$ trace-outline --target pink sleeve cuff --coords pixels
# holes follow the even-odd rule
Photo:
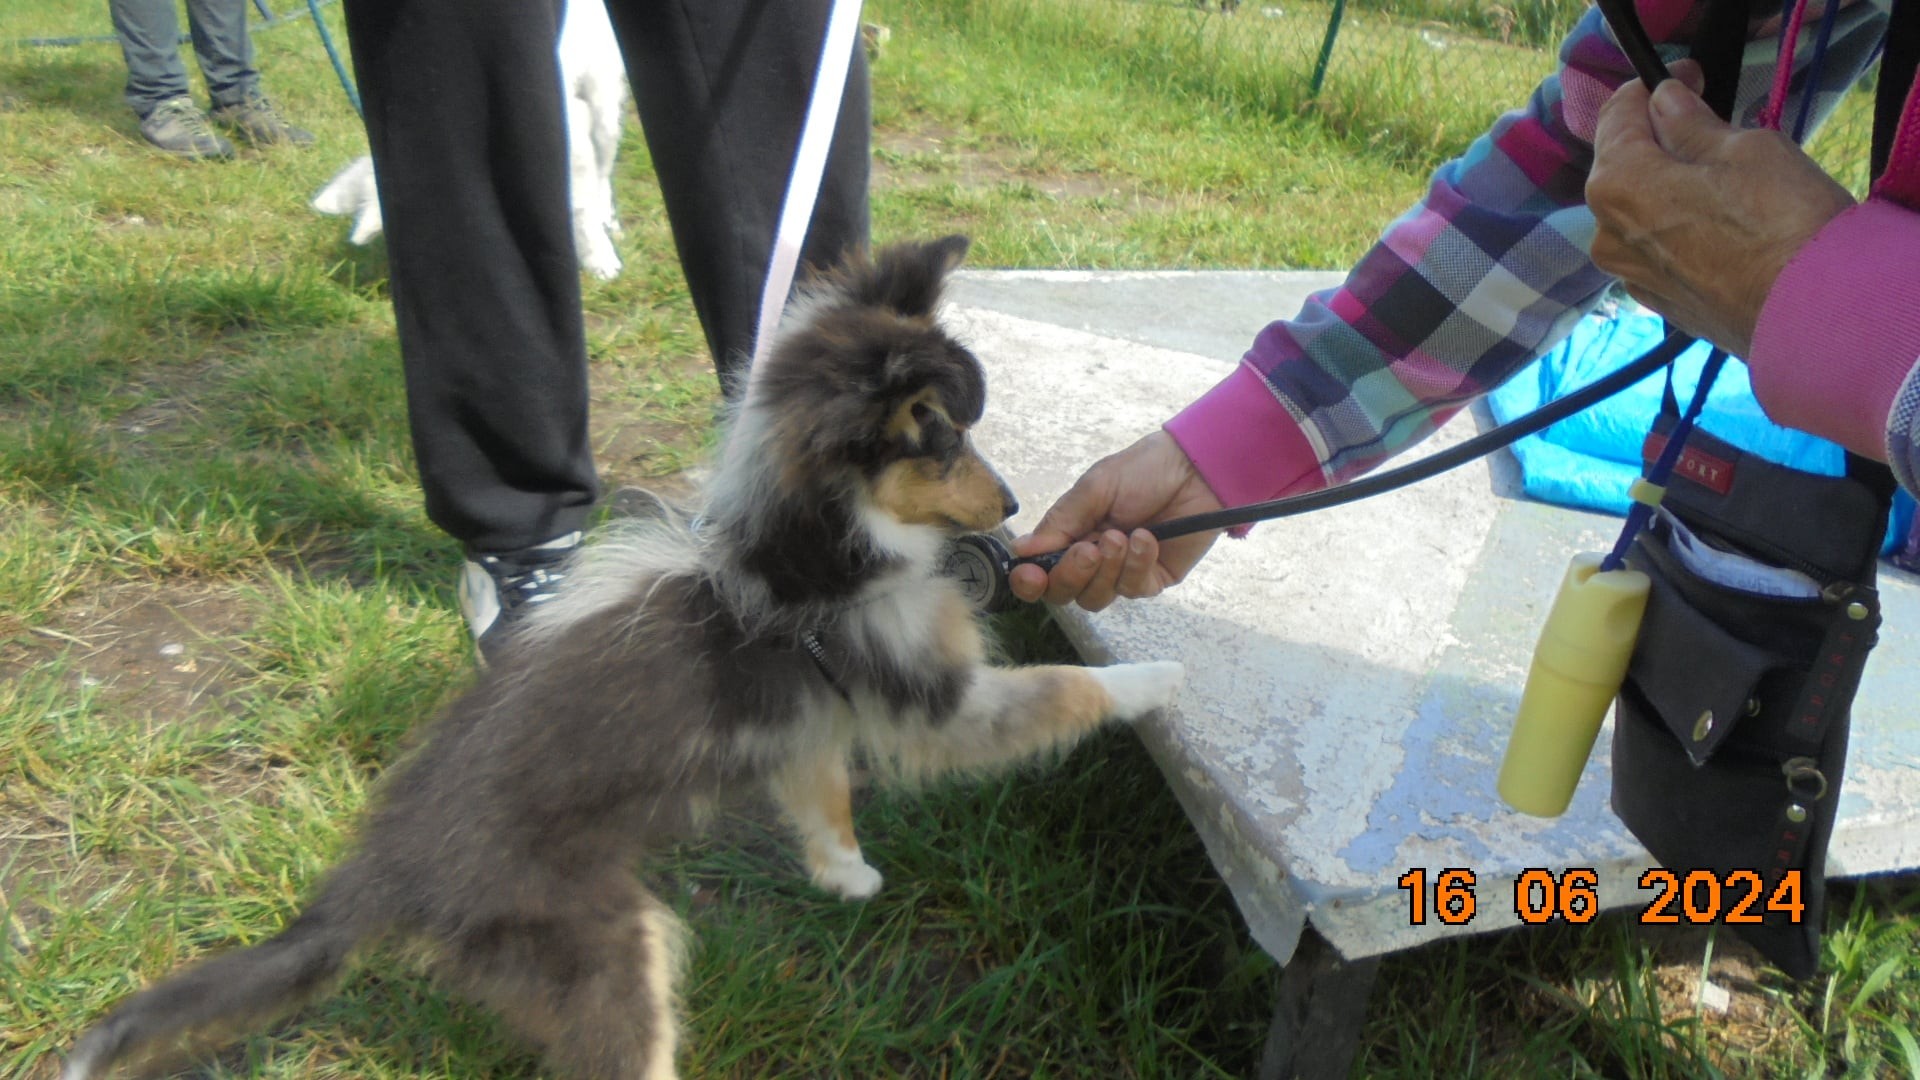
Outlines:
[[[1920,358],[1920,277],[1913,260],[1920,247],[1920,213],[1883,201],[1868,201],[1835,218],[1797,253],[1783,270],[1762,307],[1748,360],[1755,394],[1774,421],[1833,440],[1858,453],[1885,461],[1887,420],[1899,388]]]
[[[1166,423],[1163,427],[1194,463],[1197,470],[1224,506],[1235,507],[1322,488],[1325,484],[1318,457],[1302,429],[1255,370],[1243,363],[1229,376]],[[1229,531],[1232,536],[1244,536],[1250,527],[1245,526]]]

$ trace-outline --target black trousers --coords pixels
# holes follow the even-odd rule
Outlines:
[[[504,551],[536,544],[581,527],[599,493],[588,437],[588,388],[579,277],[571,231],[565,123],[555,44],[562,0],[346,0],[347,25],[380,191],[412,434],[429,517],[472,551]],[[823,39],[831,0],[606,0],[624,55],[685,276],[724,387],[748,361],[771,246]],[[867,241],[870,108],[864,57],[857,41],[832,153],[802,257],[804,265],[823,265]]]

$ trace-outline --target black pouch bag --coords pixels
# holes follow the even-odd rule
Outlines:
[[[1819,476],[1775,465],[1696,430],[1689,438],[1655,522],[1633,542],[1627,565],[1648,574],[1652,583],[1645,617],[1615,712],[1612,806],[1634,835],[1682,886],[1661,908],[1681,921],[1725,921],[1790,976],[1807,978],[1818,965],[1826,854],[1844,772],[1850,706],[1881,618],[1874,574],[1894,482],[1885,467],[1850,457],[1848,476]],[[1676,419],[1669,410],[1648,439],[1647,457],[1655,454]],[[1784,583],[1792,597],[1766,594]]]
[[[1826,855],[1837,809],[1847,750],[1849,709],[1881,619],[1874,572],[1895,482],[1887,467],[1848,455],[1846,476],[1825,477],[1777,466],[1696,430],[1689,438],[1662,505],[1667,513],[1634,541],[1627,562],[1653,580],[1645,618],[1615,712],[1612,803],[1617,815],[1684,888],[1689,872],[1702,871],[1694,895],[1671,898],[1664,910],[1686,922],[1712,911],[1787,973],[1801,979],[1816,971],[1824,912]],[[1920,2],[1894,0],[1879,74],[1870,172],[1882,174],[1920,57]],[[1704,71],[1707,101],[1723,119],[1730,117],[1755,0],[1709,0],[1692,49]],[[1697,572],[1675,521],[1702,544],[1812,578],[1815,594],[1791,599],[1728,586]],[[1644,456],[1654,457],[1679,415],[1670,391]],[[1792,873],[1798,873],[1798,897],[1775,892]]]

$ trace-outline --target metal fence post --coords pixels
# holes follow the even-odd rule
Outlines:
[[[1334,0],[1331,15],[1311,80],[1310,99],[1316,99],[1322,88],[1343,16],[1345,0]]]

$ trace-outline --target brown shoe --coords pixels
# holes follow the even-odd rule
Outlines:
[[[237,137],[253,146],[285,144],[301,147],[312,145],[315,140],[311,133],[288,124],[264,95],[254,92],[242,101],[216,107],[209,115],[211,119],[232,131]]]

